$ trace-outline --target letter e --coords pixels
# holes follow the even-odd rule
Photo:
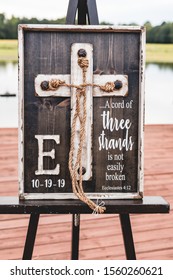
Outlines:
[[[48,170],[44,170],[43,167],[43,157],[50,157],[53,159],[55,159],[55,149],[50,150],[52,151],[44,152],[43,149],[43,144],[44,140],[53,140],[58,144],[60,144],[60,136],[58,135],[35,135],[35,137],[38,141],[38,170],[35,171],[35,175],[58,175],[60,171],[60,166],[58,163],[55,168],[56,169]]]

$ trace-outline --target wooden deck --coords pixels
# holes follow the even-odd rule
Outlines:
[[[145,133],[145,195],[156,195],[163,196],[171,205],[173,202],[173,125],[159,125],[157,126],[146,126]],[[81,220],[80,245],[80,259],[125,259],[125,255],[119,219],[118,215],[101,215],[97,216],[91,215],[82,215]],[[137,259],[173,259],[173,213],[171,209],[170,214],[136,215],[131,215]],[[41,215],[35,247],[33,259],[70,259],[71,243],[71,215]],[[17,195],[18,191],[18,180],[17,169],[18,165],[17,152],[17,147],[18,143],[17,136],[17,129],[0,129],[0,196]],[[25,239],[29,216],[27,215],[0,215],[0,259],[21,259]],[[8,185],[8,189],[3,188]]]

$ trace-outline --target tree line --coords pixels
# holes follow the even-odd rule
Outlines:
[[[146,39],[147,43],[173,43],[173,22],[164,22],[160,25],[156,26],[153,27],[150,22],[147,22],[144,24],[146,28]]]
[[[54,20],[50,20],[44,19],[40,20],[36,18],[31,18],[29,19],[25,17],[21,18],[13,16],[10,18],[9,19],[5,17],[5,14],[1,13],[0,14],[0,39],[17,39],[18,35],[18,24],[64,24],[65,22],[65,17],[63,18],[58,19]]]
[[[44,19],[40,20],[36,18],[31,18],[29,19],[25,17],[21,18],[13,16],[10,19],[6,18],[5,14],[1,13],[0,14],[0,39],[17,39],[17,34],[18,24],[22,24],[20,23],[27,24],[65,24],[65,17],[60,19],[52,20]],[[173,43],[173,22],[164,22],[160,25],[156,26],[152,26],[152,25],[149,21],[144,24],[144,27],[145,25],[147,31],[146,35],[146,39],[147,43]],[[111,23],[107,22],[102,22],[99,24],[105,24],[112,25]],[[132,24],[129,25],[138,25],[134,23]]]

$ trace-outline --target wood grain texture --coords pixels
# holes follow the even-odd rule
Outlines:
[[[92,179],[92,145],[93,115],[93,87],[86,87],[86,117],[85,134],[85,138],[83,143],[81,159],[82,161],[82,166],[85,170],[85,173],[83,175],[83,181],[87,181]],[[71,84],[78,85],[83,84],[83,73],[82,69],[78,64],[78,51],[83,48],[86,52],[86,57],[89,63],[86,74],[86,82],[93,84],[93,46],[90,44],[86,44],[76,43],[71,46]],[[77,159],[78,151],[80,143],[80,133],[81,125],[78,117],[75,128],[74,148],[73,161],[73,165],[75,166]],[[71,128],[72,128],[74,116],[76,112],[76,95],[77,93],[76,88],[71,88]],[[83,117],[84,115],[84,98],[80,96],[80,116]],[[71,133],[73,133],[72,129]]]
[[[55,98],[51,97],[40,98],[34,94],[34,79],[39,74],[66,74],[70,75],[70,51],[72,43],[88,43],[93,45],[94,52],[93,73],[103,75],[115,74],[128,76],[128,96],[124,97],[102,97],[94,98],[93,115],[94,124],[93,127],[93,176],[91,182],[85,182],[84,187],[85,191],[89,193],[106,193],[122,194],[122,197],[140,197],[139,192],[140,187],[138,178],[139,176],[138,167],[140,159],[138,152],[140,149],[138,138],[139,120],[140,108],[139,110],[140,80],[140,57],[141,29],[137,28],[117,29],[117,31],[113,28],[90,28],[78,29],[74,27],[69,31],[67,25],[67,30],[62,27],[57,31],[55,27],[51,26],[51,31],[37,27],[24,25],[24,59],[25,63],[24,82],[24,111],[25,132],[24,145],[25,149],[24,156],[24,179],[25,193],[71,193],[71,182],[68,169],[68,157],[71,131],[70,130],[70,99],[61,97]],[[66,183],[65,188],[61,189],[54,188],[46,189],[43,187],[33,189],[31,185],[31,180],[36,179],[35,172],[37,168],[37,157],[38,151],[37,142],[33,140],[35,134],[60,135],[61,141],[61,145],[56,145],[50,141],[45,144],[45,151],[56,150],[56,157],[55,161],[45,156],[44,165],[44,169],[53,169],[56,165],[57,158],[60,165],[60,174],[55,177],[51,176],[53,183],[60,179],[65,179]],[[123,121],[128,119],[131,124],[128,136],[126,129],[118,129],[112,132],[108,129],[105,130],[105,136],[110,143],[114,139],[118,142],[122,139],[126,140],[131,138],[134,143],[133,148],[127,151],[123,148],[117,148],[101,149],[99,145],[99,137],[102,137],[103,127],[103,123],[102,116],[104,111],[109,113],[109,117],[113,120]],[[116,170],[107,171],[109,164],[123,166],[123,171],[124,177],[117,177]],[[108,158],[108,152],[113,156],[121,156],[119,160]],[[39,178],[42,183],[47,179],[46,175]],[[113,109],[114,104],[122,104],[122,107]],[[131,107],[127,109],[131,101]],[[108,173],[110,180],[107,176]],[[120,176],[120,170],[118,170]]]
[[[145,194],[149,196],[156,195],[164,196],[172,205],[173,202],[172,184],[173,176],[173,158],[172,154],[173,146],[173,125],[160,125],[156,126],[145,126]],[[123,243],[119,221],[116,215],[109,214],[100,216],[88,215],[81,215],[80,248],[79,259],[125,259],[125,253],[123,249]],[[152,259],[173,260],[172,234],[173,226],[171,221],[173,214],[172,209],[169,215],[147,215],[132,215],[131,217],[135,246],[137,255],[137,259]],[[71,251],[71,215],[46,215],[42,214],[40,220],[37,235],[33,258],[36,259],[70,259]],[[17,129],[0,129],[0,194],[1,196],[17,196],[18,190],[18,164],[17,166],[18,148]],[[29,219],[29,215],[0,214],[0,259],[21,259]]]
[[[63,200],[55,201],[48,200],[44,201],[40,200],[26,201],[19,201],[18,197],[0,197],[0,214],[24,214],[22,213],[28,214],[32,213],[41,214],[62,214],[73,213],[71,214],[79,213],[83,214],[92,213],[93,211],[87,207],[84,203],[78,200],[68,201]],[[161,197],[152,197],[144,197],[143,201],[139,200],[107,200],[105,204],[106,208],[106,213],[118,213],[122,214],[133,213],[151,213],[149,214],[158,213],[169,213],[169,206],[167,202]]]
[[[65,81],[66,84],[70,85],[71,83],[71,75],[45,75],[39,74],[35,79],[35,94],[36,96],[45,97],[71,97],[71,91],[70,87],[65,86],[61,86],[59,87],[55,90],[42,90],[41,86],[40,86],[43,81],[48,81],[48,82],[54,79]],[[117,90],[116,89],[112,92],[106,92],[102,90],[98,87],[93,87],[93,97],[115,96],[127,96],[128,94],[128,79],[127,75],[100,75],[94,74],[93,77],[93,83],[98,85],[105,86],[106,83],[109,82],[121,81],[122,83],[122,88],[121,88]]]
[[[173,175],[173,157],[172,153],[173,149],[173,125],[153,125],[145,127],[145,196],[163,196],[172,206],[173,200],[173,191],[172,187]],[[118,216],[111,214],[97,216],[87,215],[81,215],[80,232],[80,247],[79,258],[82,259],[104,260],[125,259],[121,229]],[[172,236],[173,226],[171,222],[173,218],[173,212],[171,208],[170,214],[166,215],[160,214],[131,215],[131,219],[135,245],[137,255],[137,259],[156,260],[173,260],[173,255]],[[42,260],[47,259],[53,260],[70,259],[71,253],[71,215],[48,215],[42,214],[40,218],[33,258]],[[17,196],[18,192],[18,134],[17,129],[0,129],[0,196]],[[0,259],[21,259],[30,215],[0,214]]]

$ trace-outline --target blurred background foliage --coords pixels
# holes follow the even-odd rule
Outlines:
[[[65,17],[54,20],[52,20],[44,19],[40,20],[36,18],[30,18],[30,19],[25,17],[21,18],[13,16],[10,18],[6,18],[5,14],[1,12],[0,17],[0,39],[17,39],[17,30],[18,24],[65,24]],[[173,43],[173,22],[164,22],[160,25],[156,26],[152,26],[152,25],[148,20],[144,25],[146,28],[147,32],[146,39],[147,43]],[[107,22],[102,22],[99,24],[104,25],[112,25],[111,23]],[[131,23],[127,25],[138,25],[135,23]],[[122,24],[120,25],[124,25],[126,24]]]

